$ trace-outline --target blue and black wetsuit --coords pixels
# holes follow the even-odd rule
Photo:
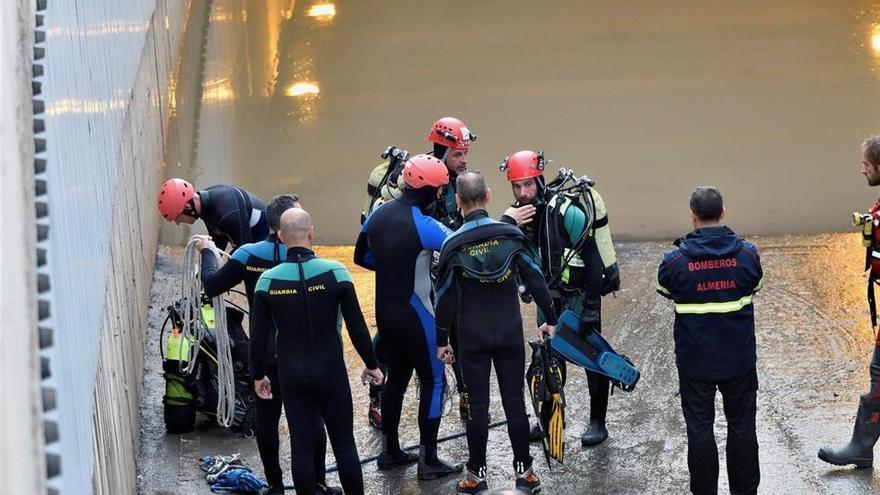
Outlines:
[[[205,294],[209,297],[214,297],[228,291],[240,283],[244,281],[249,307],[253,306],[254,289],[260,276],[266,271],[278,265],[286,258],[287,248],[273,232],[266,240],[251,244],[245,244],[234,252],[228,262],[218,269],[216,256],[209,250],[201,250],[201,278]],[[256,423],[255,434],[258,448],[268,483],[272,486],[282,486],[283,480],[279,457],[279,441],[278,428],[282,407],[281,393],[268,400],[256,397]],[[314,463],[318,481],[326,485],[324,476],[327,438],[320,415],[315,416],[317,434]],[[266,373],[272,383],[278,383],[275,339],[269,339]]]
[[[429,198],[420,190],[406,189],[401,197],[383,205],[372,213],[364,223],[355,248],[354,260],[358,265],[376,271],[376,317],[380,338],[379,345],[388,370],[388,376],[383,393],[383,429],[386,440],[386,451],[399,452],[398,431],[403,398],[413,371],[418,374],[421,384],[419,412],[420,443],[431,452],[436,452],[436,442],[442,411],[442,397],[444,389],[444,365],[436,356],[436,341],[430,272],[433,251],[439,251],[444,240],[451,232],[439,222],[423,213]]]
[[[199,216],[204,221],[208,231],[217,247],[224,251],[230,242],[234,250],[245,244],[265,240],[269,233],[268,223],[265,210],[266,206],[260,198],[236,186],[222,184],[213,186],[198,192],[201,206]]]
[[[551,295],[539,265],[538,254],[517,227],[489,219],[485,210],[477,210],[468,214],[462,227],[448,238],[440,255],[436,299],[437,345],[447,345],[451,333],[457,334],[457,345],[470,407],[470,416],[467,426],[470,470],[477,472],[486,464],[490,368],[494,364],[514,455],[514,462],[532,465],[529,450],[529,427],[523,396],[525,369],[525,355],[523,343],[523,329],[517,279],[522,280],[547,318],[548,324],[557,324]]]
[[[349,272],[341,263],[317,258],[311,250],[299,247],[288,250],[286,262],[264,273],[256,284],[250,324],[251,342],[251,367],[255,380],[265,376],[270,358],[266,350],[270,339],[277,340],[279,381],[272,384],[274,394],[280,394],[284,404],[291,437],[293,473],[297,493],[312,494],[318,490],[314,463],[316,430],[314,418],[317,413],[323,418],[339,468],[340,481],[346,494],[364,495],[363,479],[353,432],[353,415],[351,394],[343,351],[341,332],[343,318],[352,343],[368,368],[374,369],[378,366]]]

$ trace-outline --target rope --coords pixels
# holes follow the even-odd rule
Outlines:
[[[182,317],[183,323],[181,345],[185,338],[190,343],[187,366],[181,371],[190,375],[195,368],[196,358],[203,338],[208,329],[202,313],[202,286],[200,276],[200,256],[196,246],[199,237],[193,236],[187,244],[184,256],[181,289],[183,297]],[[231,426],[235,412],[235,380],[231,349],[231,339],[228,333],[226,317],[226,303],[221,294],[212,299],[215,321],[214,332],[217,351],[218,383],[217,421],[220,426],[227,427]],[[210,249],[219,260],[221,252],[213,245]]]

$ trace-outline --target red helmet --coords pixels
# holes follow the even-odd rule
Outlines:
[[[409,159],[406,163],[403,171],[405,183],[413,189],[419,189],[425,187],[439,187],[448,184],[449,177],[446,165],[436,157],[424,154],[419,154]]]
[[[428,141],[434,143],[455,149],[469,149],[472,142],[476,140],[476,135],[470,132],[463,122],[453,117],[443,117],[434,123],[428,137]]]
[[[502,171],[506,171],[507,175],[507,181],[512,182],[537,177],[542,175],[545,167],[545,161],[542,151],[536,152],[528,150],[524,150],[515,153],[506,158],[504,162],[498,167]]]
[[[172,221],[185,211],[191,199],[196,195],[193,186],[185,180],[176,178],[172,178],[164,183],[159,194],[157,203],[159,211],[167,221]]]

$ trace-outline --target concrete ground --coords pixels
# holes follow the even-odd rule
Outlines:
[[[831,467],[815,458],[818,447],[847,441],[859,395],[868,386],[867,366],[874,341],[864,296],[865,277],[860,269],[865,255],[854,234],[756,238],[767,277],[765,289],[755,298],[759,360],[758,430],[762,474],[761,493],[836,494],[880,493],[880,479],[874,471]],[[624,287],[616,296],[603,299],[604,334],[617,349],[631,357],[643,374],[634,393],[614,392],[608,411],[610,439],[596,448],[581,448],[579,438],[587,422],[589,399],[584,374],[571,373],[567,387],[566,463],[548,470],[538,445],[533,444],[537,472],[542,476],[546,494],[667,494],[688,492],[685,430],[680,410],[673,348],[671,303],[654,293],[654,273],[666,243],[643,242],[617,244]],[[149,316],[139,454],[139,494],[210,493],[196,462],[201,455],[240,452],[248,465],[262,472],[254,440],[241,438],[204,420],[192,434],[168,435],[163,431],[161,399],[164,389],[158,353],[158,332],[165,316],[164,307],[178,297],[181,250],[163,247],[158,254]],[[367,494],[451,494],[456,478],[418,484],[414,468],[378,473],[373,462],[363,466]],[[354,426],[361,458],[380,450],[380,435],[366,425],[367,390],[357,382],[361,366],[346,339],[346,352],[356,414]],[[504,427],[489,433],[490,486],[512,485],[512,456]],[[351,268],[368,321],[373,322],[372,277],[367,271]],[[411,387],[401,433],[403,445],[417,442],[415,387]],[[725,424],[718,397],[716,430],[722,467],[720,493],[729,493],[724,468]],[[466,461],[466,441],[462,438],[441,444],[441,455],[458,462]],[[464,430],[454,411],[442,421],[441,436]],[[323,248],[318,254],[350,263],[351,248]],[[282,466],[290,461],[286,426],[282,420]],[[490,409],[495,420],[504,416],[497,399]],[[533,319],[533,308],[526,307],[526,322]],[[533,328],[527,328],[525,337],[532,338]],[[330,452],[327,465],[335,463]]]

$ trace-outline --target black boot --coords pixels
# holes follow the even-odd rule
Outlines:
[[[591,420],[589,427],[584,433],[581,438],[581,442],[583,446],[594,446],[600,444],[606,440],[608,436],[608,432],[603,421]]]
[[[420,448],[418,468],[418,480],[430,480],[439,478],[461,472],[464,466],[463,464],[451,464],[439,458],[436,451],[436,446],[430,447],[423,445]]]
[[[383,448],[377,459],[377,466],[379,470],[386,470],[401,466],[412,464],[419,461],[419,456],[413,453],[408,453],[400,449],[399,442],[396,441],[389,445],[387,434],[383,438]]]
[[[849,443],[838,449],[826,448],[821,448],[817,454],[820,459],[831,464],[842,466],[853,464],[857,467],[862,468],[872,467],[873,461],[873,448],[880,435],[880,404],[871,402],[862,397],[859,406],[851,439]]]
[[[344,494],[343,490],[339,487],[335,486],[329,486],[324,482],[317,483],[318,489],[317,495],[342,495]]]
[[[544,436],[542,431],[539,425],[536,424],[531,427],[529,437],[530,442],[541,442]]]

